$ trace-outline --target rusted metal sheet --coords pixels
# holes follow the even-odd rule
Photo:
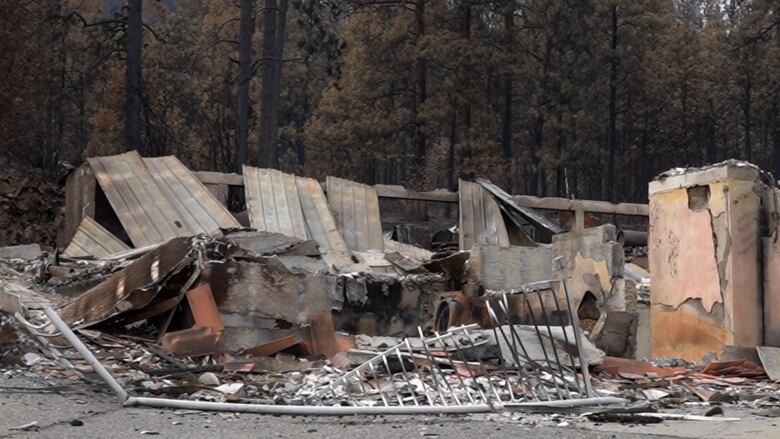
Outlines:
[[[138,153],[133,151],[119,155],[89,158],[88,161],[97,180],[135,247],[160,243],[179,236],[187,236],[195,234],[195,230],[191,229],[188,223],[171,204],[157,185],[154,178]]]
[[[192,244],[189,238],[178,238],[169,241],[136,260],[121,271],[62,306],[58,311],[64,321],[71,325],[83,327],[108,319],[119,313],[140,309],[150,304],[157,294],[159,285],[171,275],[183,269],[194,261]]]
[[[243,169],[247,207],[251,226],[260,231],[273,232],[295,237],[305,240],[309,238],[296,185],[296,176],[271,169],[261,169],[244,165]]]
[[[212,354],[220,351],[224,340],[223,334],[211,327],[201,327],[197,326],[183,330],[167,333],[160,338],[161,346],[164,351],[179,356],[195,356]]]
[[[223,330],[224,326],[210,288],[209,284],[203,284],[187,292],[186,295],[196,326],[203,327],[209,327],[219,332]]]
[[[315,179],[298,177],[275,170],[261,169],[245,166],[244,175],[247,206],[251,226],[261,231],[279,233],[305,240],[311,239],[316,242],[327,264],[344,267],[352,264],[351,254],[338,229],[321,186]]]
[[[234,228],[241,226],[227,209],[201,181],[193,175],[191,171],[174,156],[163,156],[165,157],[145,158],[143,160],[160,190],[176,210],[177,214],[187,222],[190,229],[198,233],[212,234],[222,229]]]
[[[311,334],[311,342],[314,355],[323,355],[331,359],[339,350],[335,332],[333,320],[331,312],[327,312],[317,313],[309,315],[309,322]]]
[[[85,216],[82,220],[80,225],[72,239],[64,251],[64,255],[71,257],[78,257],[93,256],[97,258],[102,258],[114,254],[125,251],[131,248],[112,234],[93,219],[91,217]]]
[[[460,229],[459,237],[461,250],[470,250],[475,244],[490,245],[508,247],[510,243],[508,233],[498,204],[492,195],[485,190],[480,184],[459,180],[459,195]]]
[[[307,229],[312,239],[316,242],[323,253],[323,257],[328,264],[338,267],[345,267],[352,264],[351,253],[337,227],[336,222],[330,210],[321,186],[315,179],[300,177],[296,177],[296,184]]]
[[[328,202],[334,212],[337,224],[348,247],[352,250],[363,251],[373,249],[382,250],[384,247],[377,194],[375,189],[371,186],[344,179],[328,176],[326,181]]]

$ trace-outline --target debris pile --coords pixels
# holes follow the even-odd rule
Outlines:
[[[56,246],[56,233],[61,221],[64,198],[62,188],[39,175],[29,172],[6,166],[0,174],[0,246],[23,244],[37,244],[52,247]]]

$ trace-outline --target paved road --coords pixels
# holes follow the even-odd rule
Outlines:
[[[555,426],[557,420],[517,419],[502,415],[482,415],[451,417],[288,417],[241,414],[205,413],[141,408],[120,408],[109,394],[89,392],[45,393],[10,392],[7,388],[13,386],[32,387],[28,381],[0,380],[0,386],[6,389],[0,393],[0,437],[25,438],[125,438],[163,437],[195,439],[223,437],[236,438],[253,437],[282,438],[321,437],[351,439],[419,439],[452,438],[474,439],[503,438],[586,439],[605,438],[628,439],[662,437],[621,432],[596,432]],[[36,426],[25,432],[11,429],[36,421]],[[549,425],[523,425],[522,422],[544,422]]]
[[[3,423],[7,424],[9,415],[22,424],[31,419],[39,420],[40,426],[37,431],[12,432],[6,429],[0,437],[63,438],[73,437],[84,438],[180,437],[189,439],[204,438],[283,438],[320,437],[352,439],[384,438],[389,439],[442,438],[485,439],[489,438],[574,439],[616,438],[620,439],[655,438],[660,436],[641,434],[586,431],[568,428],[524,426],[514,423],[464,417],[427,418],[314,418],[247,415],[194,414],[178,415],[171,412],[135,408],[94,410],[90,408],[67,408],[62,412],[45,414],[41,411],[28,411],[22,406],[16,405],[11,409],[7,403],[0,411]],[[79,419],[84,425],[76,427],[70,424],[71,419]],[[146,436],[143,431],[154,432],[158,436]],[[55,403],[60,409],[61,400]]]
[[[564,426],[557,426],[563,420],[537,415],[525,416],[517,414],[485,415],[446,417],[288,417],[178,411],[143,408],[122,408],[107,394],[86,389],[80,386],[62,393],[33,393],[12,389],[12,387],[42,387],[47,384],[33,378],[11,379],[0,377],[0,438],[127,438],[162,437],[195,439],[220,437],[241,438],[247,437],[280,438],[321,437],[351,439],[427,439],[445,438],[464,439],[511,438],[537,439],[626,439],[676,437],[696,437],[699,426],[687,424],[687,434],[678,435],[681,424],[666,423],[648,427],[598,426],[586,421],[569,423]],[[732,429],[730,437],[734,439],[748,436],[755,439],[763,436],[751,423],[741,431]],[[22,431],[12,429],[33,422],[38,422],[30,430]],[[710,424],[700,431],[713,438]]]

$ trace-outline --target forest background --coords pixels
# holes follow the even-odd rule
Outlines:
[[[174,154],[194,169],[239,172],[242,162],[320,178],[331,174],[369,183],[403,184],[414,189],[456,188],[458,178],[486,177],[517,194],[646,202],[648,180],[670,167],[702,165],[730,158],[749,160],[778,176],[780,170],[780,0],[429,0],[0,0],[0,164],[42,169],[55,175],[65,162],[78,166],[86,157],[135,149],[147,156]]]

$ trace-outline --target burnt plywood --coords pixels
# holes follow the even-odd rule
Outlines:
[[[490,245],[504,247],[508,247],[510,243],[508,233],[498,204],[492,195],[485,190],[480,184],[459,180],[459,212],[460,230],[459,237],[460,249],[469,250],[475,245]]]
[[[227,209],[201,181],[174,156],[163,156],[165,157],[145,158],[143,160],[158,187],[176,211],[177,216],[184,219],[187,223],[189,228],[197,233],[213,234],[221,229],[235,228],[241,226]]]
[[[71,257],[79,257],[92,256],[100,258],[128,250],[131,248],[116,237],[90,217],[84,217],[80,225],[72,239],[64,251],[65,255]]]
[[[322,188],[318,181],[310,178],[296,177],[296,184],[307,230],[312,239],[317,243],[327,263],[342,268],[352,264],[351,253],[337,227],[336,222],[330,210]]]
[[[344,179],[328,176],[326,181],[328,202],[333,210],[337,224],[347,245],[351,250],[362,251],[374,249],[382,250],[384,246],[377,193],[373,187],[367,185]]]
[[[247,208],[251,226],[260,231],[279,233],[305,240],[309,238],[299,197],[295,176],[272,169],[261,169],[244,165],[243,169]]]
[[[132,151],[122,154],[111,156],[89,158],[88,162],[97,180],[134,246],[141,247],[159,243],[176,237],[193,235],[195,232],[167,199],[156,183],[154,178],[138,153]]]

